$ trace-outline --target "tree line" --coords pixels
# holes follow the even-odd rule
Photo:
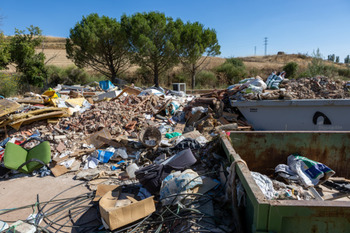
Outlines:
[[[181,64],[192,76],[192,88],[195,88],[195,78],[207,56],[215,56],[220,54],[220,46],[214,29],[206,28],[199,22],[184,22],[180,19],[174,19],[158,12],[149,12],[147,13],[138,13],[128,16],[124,14],[119,20],[106,16],[100,16],[95,13],[85,16],[70,29],[69,36],[66,40],[66,47],[67,57],[73,61],[78,68],[90,67],[112,80],[118,77],[132,65],[135,64],[152,73],[155,86],[159,87],[159,77],[168,70],[176,65]],[[45,71],[45,57],[43,52],[36,53],[35,49],[43,42],[42,31],[37,27],[31,26],[25,30],[15,30],[15,35],[8,38],[0,33],[0,69],[4,69],[10,64],[15,64],[17,72],[21,72],[26,78],[26,82],[31,85],[42,86],[47,75]]]
[[[335,56],[335,54],[330,54],[329,56],[328,54],[327,60],[330,61],[337,63],[341,62],[339,60],[339,56]],[[347,55],[344,59],[344,64],[350,64],[350,55]]]

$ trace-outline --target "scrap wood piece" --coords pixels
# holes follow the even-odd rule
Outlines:
[[[168,99],[159,109],[158,112],[155,113],[155,115],[159,114],[161,112],[166,109],[167,106],[171,103],[172,99]]]
[[[63,165],[60,165],[56,162],[55,162],[50,165],[50,169],[54,176],[57,177],[62,175],[66,173],[68,173],[68,169]]]
[[[237,129],[241,131],[251,131],[252,130],[252,126],[238,126],[238,128]]]
[[[215,127],[216,130],[220,131],[225,130],[225,131],[236,130],[238,129],[238,127],[237,123],[230,123],[232,124],[228,124]]]
[[[15,129],[18,131],[22,124],[29,124],[33,122],[42,120],[47,119],[61,117],[65,116],[66,112],[64,111],[55,111],[53,112],[44,114],[30,117],[26,119],[22,119],[12,122],[7,125],[9,125]]]
[[[2,122],[1,126],[6,125],[12,122],[22,119],[26,118],[30,118],[30,117],[46,113],[56,111],[63,111],[65,114],[65,118],[67,115],[67,117],[69,116],[68,111],[68,109],[66,108],[49,107],[47,108],[40,109],[29,111],[29,112],[14,114],[7,117],[6,121]]]
[[[0,117],[4,116],[10,113],[14,112],[20,108],[22,106],[16,102],[8,100],[9,99],[0,99]]]
[[[197,111],[197,112],[189,117],[186,123],[187,126],[191,126],[196,122],[202,118],[202,115],[206,115],[200,111]]]
[[[17,103],[26,104],[44,104],[44,100],[42,99],[41,99],[25,98],[24,99],[20,99],[16,100]]]
[[[229,124],[230,124],[229,120],[228,122],[223,116],[218,119],[220,123],[224,125]]]
[[[142,92],[141,91],[135,88],[128,86],[126,86],[119,95],[111,99],[110,101],[116,100],[117,99],[126,92],[127,93],[130,95],[138,95]]]
[[[124,128],[127,130],[133,130],[135,127],[137,123],[137,121],[129,121],[125,126]]]

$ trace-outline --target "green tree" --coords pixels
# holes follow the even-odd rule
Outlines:
[[[349,64],[350,62],[350,55],[347,55],[344,59],[344,63],[347,64]]]
[[[332,55],[328,55],[328,61],[330,61],[334,62],[335,60],[335,54],[330,54]]]
[[[41,87],[43,86],[43,82],[46,77],[46,69],[44,64],[45,56],[43,52],[36,53],[35,48],[41,44],[43,40],[42,33],[40,29],[32,25],[26,29],[29,31],[15,29],[15,35],[9,39],[9,46],[8,50],[10,55],[10,61],[8,62],[15,64],[16,68],[16,71],[22,73],[24,78],[25,83]]]
[[[9,40],[6,38],[2,32],[0,32],[0,70],[6,69],[8,64],[9,64],[10,60],[9,46],[8,43]]]
[[[338,63],[339,63],[340,59],[339,61],[339,56],[336,56],[335,62]]]
[[[128,58],[129,54],[129,48],[127,38],[125,33],[122,29],[120,24],[116,19],[105,16],[100,17],[98,14],[90,14],[77,23],[74,28],[70,29],[70,35],[66,42],[67,57],[72,60],[80,68],[88,66],[113,80],[115,78],[129,67],[129,62]]]
[[[132,55],[132,62],[139,65],[143,68],[150,70],[154,77],[154,83],[157,88],[159,85],[159,76],[175,65],[179,63],[181,26],[183,26],[183,22],[179,19],[175,21],[170,17],[166,17],[163,13],[155,12],[150,12],[148,13],[137,13],[131,16],[123,15],[121,19],[122,27],[126,30],[131,47]]]
[[[187,22],[183,27],[181,35],[181,62],[186,70],[190,73],[192,82],[192,89],[196,88],[195,87],[195,81],[196,75],[200,70],[201,67],[209,56],[215,56],[220,54],[220,46],[217,39],[215,30],[207,28],[204,28],[204,26],[198,22],[193,23]],[[201,57],[205,55],[204,59]]]
[[[298,64],[295,62],[290,62],[286,64],[283,68],[283,69],[286,73],[286,78],[292,78],[296,77],[296,76],[298,69]]]

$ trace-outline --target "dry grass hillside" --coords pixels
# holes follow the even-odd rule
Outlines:
[[[267,74],[274,70],[280,71],[283,66],[292,61],[298,63],[300,68],[306,68],[313,58],[311,57],[300,54],[282,54],[280,55],[259,56],[245,57],[240,57],[243,61],[245,65],[248,69],[255,69],[261,71],[258,73]],[[46,58],[46,64],[51,65],[55,65],[61,67],[65,67],[73,64],[73,62],[66,57],[65,45],[66,39],[58,37],[49,37],[45,37],[42,47],[37,49],[39,51],[44,51]],[[214,57],[210,57],[205,61],[206,67],[204,68],[209,70],[214,68],[220,65],[225,62],[225,58]],[[326,64],[333,65],[338,68],[344,68],[347,67],[343,64],[335,64],[331,62],[326,61],[325,60]],[[129,69],[129,72],[133,72],[138,68],[134,66]],[[178,71],[181,67],[175,67],[174,72]],[[10,71],[15,71],[12,67]]]

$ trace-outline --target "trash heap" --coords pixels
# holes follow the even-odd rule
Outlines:
[[[284,78],[285,73],[284,71],[277,75],[274,71],[265,81],[261,77],[257,76],[258,77],[241,80],[238,84],[231,85],[227,89],[227,98],[234,100],[280,100],[303,99],[340,99],[349,98],[350,94],[349,90],[350,84],[348,81],[340,80],[334,80],[326,77],[320,76],[309,78],[290,79]]]
[[[84,180],[93,194],[89,197],[96,201],[96,218],[100,224],[96,228],[103,226],[105,229],[124,231],[135,229],[139,231],[167,231],[171,232],[192,231],[230,232],[234,227],[230,209],[224,192],[226,181],[228,161],[218,145],[219,134],[226,131],[251,129],[235,113],[226,111],[223,101],[223,93],[214,92],[200,96],[188,96],[183,93],[155,88],[141,89],[127,86],[121,90],[105,82],[100,89],[107,89],[101,92],[83,87],[62,86],[49,90],[42,95],[30,94],[24,99],[0,99],[1,112],[1,125],[4,129],[1,143],[2,151],[1,155],[2,163],[0,176],[4,179],[15,177],[37,175],[43,176],[52,175],[56,177],[69,173],[75,173],[75,179]],[[36,165],[42,168],[34,169],[30,164],[16,170],[15,152],[24,142],[27,156],[36,156],[31,151],[42,146],[44,140],[49,151],[40,151],[41,157],[50,161],[46,166]],[[31,224],[39,228],[40,219]],[[46,227],[55,225],[51,220]],[[44,214],[36,217],[46,219]]]
[[[268,200],[304,200],[331,201],[341,199],[350,195],[350,180],[340,177],[332,177],[336,173],[331,168],[319,162],[311,160],[296,153],[288,156],[287,160],[287,164],[280,164],[275,167],[275,173],[273,177],[269,177],[263,174],[256,172],[251,172],[251,174],[258,186]],[[334,194],[334,190],[339,192]]]

